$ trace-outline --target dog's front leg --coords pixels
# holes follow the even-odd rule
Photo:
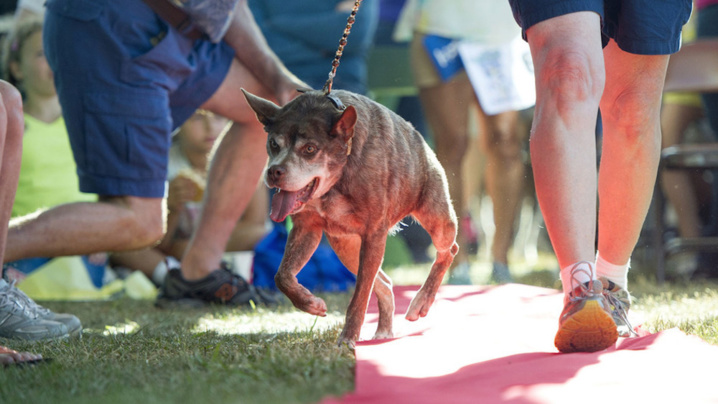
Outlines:
[[[314,295],[297,281],[297,275],[306,264],[316,249],[321,239],[322,232],[321,227],[307,225],[303,225],[296,221],[288,237],[284,255],[274,281],[278,288],[288,297],[295,307],[308,313],[320,316],[326,316],[327,307],[324,301]]]
[[[345,325],[341,333],[338,341],[338,345],[345,343],[353,350],[357,340],[363,323],[373,285],[378,271],[382,263],[386,244],[387,233],[379,231],[369,235],[362,237],[362,243],[360,251],[359,266],[357,273],[357,280],[355,290],[347,311]]]

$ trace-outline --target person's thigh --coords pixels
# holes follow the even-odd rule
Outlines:
[[[273,94],[263,85],[258,80],[248,69],[235,59],[233,59],[228,72],[220,86],[214,93],[201,107],[236,122],[253,124],[257,119],[255,113],[249,106],[241,90],[241,88],[253,94],[277,102],[273,98]]]

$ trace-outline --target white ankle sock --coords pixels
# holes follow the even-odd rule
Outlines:
[[[168,266],[172,268],[179,267],[179,262],[173,257],[169,256],[164,260],[160,261],[155,268],[152,275],[152,281],[157,285],[162,285],[167,274],[169,269]]]
[[[585,283],[597,278],[596,277],[593,263],[586,261],[575,263],[561,269],[560,274],[564,293],[567,294],[572,291],[578,284],[572,284],[572,279],[574,279],[578,282]],[[574,271],[575,268],[580,270]],[[572,276],[572,271],[574,272]]]
[[[627,290],[627,276],[630,265],[630,259],[625,265],[619,265],[613,264],[602,258],[598,252],[597,253],[595,266],[596,268],[596,273],[598,277],[604,277],[613,282],[625,290]]]

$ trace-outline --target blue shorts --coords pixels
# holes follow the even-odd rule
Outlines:
[[[681,29],[691,16],[692,0],[523,0],[509,0],[516,20],[522,28],[524,40],[526,37],[526,30],[537,23],[556,17],[580,11],[593,11],[601,16],[603,46],[605,46],[612,37],[620,48],[629,53],[645,55],[662,55],[675,53],[679,50],[681,41]]]
[[[164,197],[171,132],[181,124],[218,89],[228,72],[235,52],[225,43],[214,44],[206,40],[191,40],[167,25],[141,0],[48,0],[43,37],[47,59],[53,71],[56,85],[77,166],[81,191],[111,196]]]

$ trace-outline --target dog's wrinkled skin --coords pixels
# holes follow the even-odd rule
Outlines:
[[[391,338],[394,309],[394,299],[390,279],[381,269],[387,236],[402,218],[410,214],[429,232],[438,253],[427,279],[411,303],[405,317],[410,321],[426,316],[445,274],[458,250],[456,241],[457,219],[451,204],[445,174],[434,153],[411,125],[383,106],[365,97],[337,89],[331,93],[347,106],[342,112],[323,92],[313,91],[302,94],[282,108],[269,101],[245,92],[245,96],[268,134],[267,149],[270,158],[265,178],[267,186],[281,190],[273,196],[270,217],[277,222],[292,214],[293,223],[282,262],[275,278],[278,288],[301,310],[319,316],[326,316],[326,303],[298,283],[296,276],[305,265],[317,247],[324,231],[333,249],[347,268],[357,275],[356,288],[346,314],[346,321],[338,342],[354,347],[363,323],[372,287],[378,299],[379,320],[375,338]]]

